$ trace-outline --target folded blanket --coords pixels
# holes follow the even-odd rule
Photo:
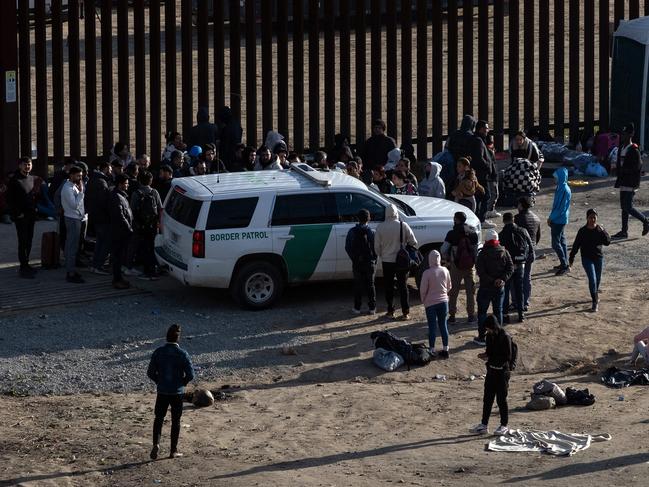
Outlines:
[[[557,431],[532,431],[510,430],[508,434],[498,437],[489,443],[487,449],[491,451],[542,452],[557,456],[570,456],[580,451],[588,448],[592,442],[610,441],[612,437],[608,434],[594,435],[570,433],[564,433]]]

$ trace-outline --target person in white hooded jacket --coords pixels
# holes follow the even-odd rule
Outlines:
[[[409,320],[409,304],[407,284],[408,270],[396,270],[396,257],[402,245],[417,246],[417,241],[411,228],[406,222],[399,221],[399,214],[395,205],[391,205],[386,208],[385,221],[378,225],[376,231],[374,245],[377,256],[381,259],[385,286],[385,295],[387,306],[386,318],[394,318],[394,307],[393,303],[394,293],[394,282],[395,278],[400,297],[402,313],[402,319]]]
[[[427,196],[441,198],[445,198],[446,190],[444,182],[440,177],[442,166],[438,163],[431,160],[426,162],[425,169],[425,176],[419,184],[418,193],[421,196]]]

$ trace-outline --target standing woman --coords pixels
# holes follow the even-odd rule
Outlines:
[[[587,224],[579,229],[571,250],[569,258],[570,265],[572,265],[575,256],[580,249],[581,251],[581,260],[589,282],[589,286],[592,302],[591,312],[597,312],[599,301],[598,295],[603,265],[603,260],[602,244],[607,246],[611,243],[611,238],[605,229],[597,223],[598,214],[594,208],[587,211]]]
[[[420,295],[423,306],[424,305],[428,323],[429,331],[429,343],[431,355],[444,359],[449,358],[449,342],[447,321],[448,309],[448,292],[452,286],[449,270],[442,266],[440,253],[436,250],[431,250],[429,254],[429,267],[422,275],[420,287]],[[438,356],[435,351],[436,331],[438,327],[442,339],[443,347]]]

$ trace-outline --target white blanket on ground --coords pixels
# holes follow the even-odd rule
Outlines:
[[[489,443],[487,449],[491,451],[542,452],[557,456],[570,456],[580,451],[588,448],[592,442],[610,441],[612,437],[608,434],[594,435],[570,433],[564,433],[557,431],[532,431],[510,430],[507,435],[500,436]]]

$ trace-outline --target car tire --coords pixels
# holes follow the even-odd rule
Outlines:
[[[231,292],[234,299],[241,307],[253,310],[261,310],[271,307],[279,298],[282,294],[284,289],[284,280],[280,271],[276,266],[267,262],[259,261],[254,261],[243,265],[236,274],[231,287]]]

